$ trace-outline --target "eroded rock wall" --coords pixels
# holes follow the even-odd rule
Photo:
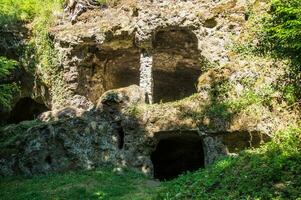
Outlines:
[[[53,98],[53,109],[68,105],[75,104],[74,95],[80,95],[84,99],[82,107],[88,107],[99,98],[104,91],[128,84],[137,84],[137,68],[142,70],[140,83],[150,95],[149,99],[156,98],[155,102],[177,100],[182,98],[196,91],[195,82],[200,73],[204,63],[222,64],[229,60],[227,47],[230,43],[232,37],[239,34],[245,21],[245,15],[247,7],[247,3],[243,1],[237,1],[231,0],[214,2],[210,1],[182,1],[136,1],[132,4],[122,4],[116,7],[107,9],[87,11],[80,16],[75,24],[63,19],[57,26],[53,27],[52,32],[56,48],[62,56],[62,61],[66,93],[64,100],[59,103]],[[192,74],[191,88],[185,88],[175,87],[168,90],[178,94],[169,93],[164,97],[157,95],[165,86],[160,87],[164,81],[159,77],[165,74],[166,79],[170,78],[169,87],[178,77],[172,78],[174,74],[185,76],[185,72]],[[144,59],[145,52],[149,53],[147,58],[152,58],[152,70],[147,70],[144,66],[149,66]],[[188,82],[184,78],[178,82]],[[118,76],[118,73],[123,74],[123,78]],[[132,79],[133,81],[126,81],[122,79]],[[116,82],[113,78],[121,78]],[[128,73],[133,78],[126,77]],[[107,80],[105,80],[107,76],[112,76]],[[142,55],[137,57],[136,52]],[[114,82],[124,83],[119,85]],[[114,77],[114,69],[117,75]],[[190,92],[185,95],[186,90]],[[123,73],[123,68],[127,73]],[[173,96],[168,99],[168,95]]]
[[[174,1],[157,1],[140,1],[130,6],[124,5],[97,11],[87,11],[80,16],[75,24],[71,24],[69,20],[63,19],[52,29],[55,47],[62,59],[60,69],[63,86],[62,97],[52,96],[52,111],[43,114],[40,118],[42,122],[20,131],[20,126],[6,128],[6,133],[21,131],[12,140],[1,142],[0,175],[6,175],[21,173],[30,174],[56,172],[74,169],[88,169],[105,165],[112,165],[117,168],[129,167],[150,174],[154,174],[154,165],[150,157],[162,140],[161,135],[165,138],[185,136],[184,132],[193,132],[202,143],[204,164],[206,166],[212,163],[221,156],[237,153],[245,148],[256,147],[274,132],[298,120],[294,114],[278,106],[281,102],[276,92],[269,96],[271,100],[268,105],[261,101],[250,102],[240,101],[246,90],[260,95],[283,75],[281,64],[262,59],[258,60],[242,58],[233,56],[227,46],[232,42],[231,38],[239,35],[246,20],[247,2],[236,0],[212,1]],[[164,87],[158,89],[159,92],[172,84],[171,93],[163,92],[169,96],[179,93],[177,89],[184,85],[191,86],[196,94],[182,100],[162,104],[146,105],[145,101],[152,102],[152,95],[156,96],[156,82],[158,78]],[[191,85],[195,80],[188,82],[185,72],[195,79],[201,75],[195,88]],[[141,87],[131,86],[126,88],[114,89],[140,82]],[[183,68],[177,76],[168,75],[179,68]],[[232,105],[244,106],[240,111]],[[145,76],[140,72],[146,70]],[[188,95],[178,95],[182,98]]]
[[[201,129],[202,125],[198,124],[193,130],[187,123],[186,128],[182,125],[171,127],[158,126],[153,119],[144,119],[131,114],[133,106],[144,105],[145,99],[144,90],[137,86],[133,85],[129,87],[107,91],[99,100],[96,108],[89,111],[71,107],[56,111],[48,112],[41,116],[42,121],[36,122],[27,128],[22,128],[27,126],[25,122],[15,126],[10,126],[2,130],[1,135],[9,137],[14,134],[16,136],[8,140],[1,141],[0,162],[0,176],[20,174],[32,175],[53,172],[61,172],[78,169],[90,169],[108,165],[120,170],[124,168],[131,168],[149,175],[161,174],[160,177],[167,173],[153,170],[166,170],[169,165],[162,165],[160,159],[154,159],[152,155],[156,152],[159,144],[166,139],[181,138],[187,143],[180,143],[183,153],[169,152],[172,157],[166,158],[175,161],[176,156],[186,155],[187,159],[178,158],[182,167],[174,169],[173,176],[180,172],[206,166],[214,162],[219,157],[234,153],[249,147],[257,146],[265,140],[247,131],[228,133],[220,132],[216,129]],[[193,155],[191,148],[186,147],[190,141],[196,146],[199,142],[200,147],[194,146],[203,155]],[[154,112],[152,116],[159,118],[158,113]],[[199,164],[195,163],[197,158],[201,159]],[[196,164],[190,165],[190,160]],[[164,142],[162,149],[170,147],[164,147]]]

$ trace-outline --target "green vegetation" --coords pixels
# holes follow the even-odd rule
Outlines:
[[[33,30],[33,36],[28,46],[32,48],[36,51],[35,55],[38,63],[42,62],[41,63],[46,66],[50,66],[50,64],[45,61],[50,59],[44,57],[53,57],[53,54],[50,53],[51,44],[49,44],[49,40],[48,31],[49,27],[53,24],[55,17],[55,13],[60,11],[64,0],[51,0],[47,1],[37,0],[20,0],[16,1],[10,0],[0,0],[1,7],[0,8],[0,25],[5,25],[15,24],[20,22],[27,23],[32,23]]]
[[[261,42],[261,46],[266,52],[271,53],[274,57],[279,58],[290,58],[290,69],[287,75],[287,84],[284,85],[282,89],[286,100],[290,105],[296,103],[301,96],[300,81],[301,63],[300,59],[301,51],[301,1],[297,0],[272,0],[270,10],[268,15],[264,18],[263,25],[263,38]]]
[[[281,65],[286,65],[289,67],[284,77],[275,84],[278,90],[282,92],[283,99],[290,105],[298,104],[301,94],[300,82],[301,62],[300,58],[301,52],[301,1],[297,0],[270,0],[266,2],[268,6],[263,6],[258,2],[251,5],[249,12],[249,19],[246,28],[247,30],[242,37],[242,42],[241,40],[232,46],[232,50],[242,56],[248,57],[249,56],[265,58],[284,61]]]
[[[51,0],[47,1],[37,0],[20,0],[16,1],[12,0],[0,0],[1,7],[0,8],[0,25],[13,23],[17,21],[25,21],[29,22],[29,21],[33,20],[46,10],[50,10],[53,11],[54,5],[59,4],[57,3],[62,4],[63,0]]]
[[[191,173],[187,173],[172,181],[165,183],[157,198],[166,200],[173,199],[217,199],[254,199],[258,200],[263,199],[297,199],[301,200],[301,153],[301,128],[291,128],[280,133],[270,142],[258,149],[250,150],[243,152],[239,157],[230,157],[222,159],[206,169]]]
[[[301,26],[301,1],[297,0],[272,0],[271,5],[270,14],[266,20],[265,28],[266,38],[265,42],[273,49],[277,51],[278,54],[292,56],[295,58],[298,57],[299,59],[301,52],[301,30],[300,32]]]
[[[286,84],[281,88],[283,92],[286,101],[290,104],[296,103],[301,96],[300,82],[301,60],[300,62],[301,48],[301,1],[297,0],[272,0],[270,9],[268,15],[264,16],[263,27],[261,32],[262,40],[261,38],[260,48],[265,52],[270,54],[276,58],[286,58],[290,59],[290,68],[286,78]]]
[[[5,83],[1,83],[0,86],[0,106],[1,104],[3,108],[9,108],[11,103],[12,97],[13,99],[13,94],[18,88],[16,83],[10,83],[10,81],[2,81]],[[8,59],[4,57],[0,57],[0,79],[4,79],[10,74],[12,70],[16,68],[17,62],[13,60],[8,60]]]
[[[0,25],[16,23],[18,21],[27,21],[34,18],[35,15],[37,11],[37,0],[21,0],[17,1],[9,0],[0,0],[1,7],[0,8]]]
[[[16,1],[10,0],[0,0],[0,26],[18,26],[21,24],[30,23],[31,31],[31,38],[23,48],[22,50],[17,50],[21,52],[18,59],[20,66],[33,73],[38,66],[43,75],[42,79],[44,83],[51,87],[51,92],[57,95],[53,95],[58,98],[62,96],[61,94],[57,94],[61,87],[63,87],[61,82],[52,80],[61,80],[60,75],[57,70],[59,55],[53,48],[53,44],[49,36],[49,29],[54,22],[56,18],[60,14],[64,0],[51,0],[47,1],[37,0],[20,0]]]
[[[41,176],[37,176],[30,178],[23,177],[3,178],[0,179],[0,191],[1,199],[10,200],[31,200],[35,199],[39,200],[41,199],[45,200],[49,199],[72,199],[76,200],[80,199],[111,200],[148,200],[154,195],[157,188],[153,181],[148,180],[146,176],[131,171],[115,172],[107,168],[89,171],[78,171],[61,174],[57,174]]]
[[[228,80],[224,80],[212,83],[213,86],[209,92],[210,96],[210,104],[205,107],[204,114],[210,118],[219,118],[230,121],[234,115],[239,113],[243,111],[246,111],[247,107],[254,105],[258,107],[265,105],[270,103],[270,96],[276,91],[270,87],[263,88],[259,91],[255,91],[254,80],[251,81],[246,78],[241,80],[241,84],[243,85],[244,89],[240,94],[233,94],[234,89],[236,82],[232,83]]]

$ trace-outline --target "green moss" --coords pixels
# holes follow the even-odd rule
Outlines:
[[[10,144],[15,138],[21,135],[27,131],[28,129],[43,123],[39,121],[35,121],[35,120],[33,121],[25,121],[18,124],[14,124],[2,127],[0,127],[0,147],[1,147],[6,144]]]

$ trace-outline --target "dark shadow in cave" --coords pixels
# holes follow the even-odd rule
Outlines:
[[[104,57],[109,58],[106,63],[105,68],[105,78],[106,76],[105,85],[105,90],[115,89],[129,86],[133,84],[139,85],[140,70],[140,54],[139,50],[134,48],[129,49],[111,52],[112,53],[112,57],[104,55],[103,54]]]
[[[201,66],[200,53],[198,49],[198,40],[194,33],[185,29],[172,29],[161,30],[156,33],[153,40],[154,50],[153,78],[154,80],[154,103],[163,102],[168,102],[182,99],[191,95],[196,92],[196,85],[201,72]]]
[[[169,180],[175,178],[179,175],[185,172],[190,171],[194,171],[200,168],[204,168],[204,154],[202,142],[202,138],[194,131],[187,131],[179,133],[174,131],[168,131],[156,133],[156,137],[159,136],[159,142],[154,152],[152,153],[151,158],[154,168],[154,177],[160,180]]]
[[[22,121],[30,120],[34,120],[39,115],[44,112],[48,110],[48,108],[43,104],[38,103],[32,99],[27,97],[23,98],[21,98],[13,108],[10,114],[10,116],[8,120],[8,123],[18,123]]]
[[[120,150],[123,149],[124,145],[124,141],[125,135],[123,128],[121,125],[120,121],[119,123],[117,123],[118,140],[118,147]]]
[[[79,89],[78,93],[89,98],[92,102],[96,102],[103,93],[108,90],[120,88],[129,86],[134,84],[139,85],[140,70],[140,52],[138,48],[134,47],[116,50],[108,48],[98,48],[93,46],[88,48],[87,52],[87,57],[85,61],[79,69]]]

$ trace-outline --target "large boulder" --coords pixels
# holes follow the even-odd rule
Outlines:
[[[145,103],[145,93],[143,89],[136,85],[131,85],[131,86],[118,89],[110,90],[104,93],[99,100],[97,104],[97,109],[100,109],[108,107],[118,109],[122,109],[128,107],[132,105],[136,105],[138,104]]]

